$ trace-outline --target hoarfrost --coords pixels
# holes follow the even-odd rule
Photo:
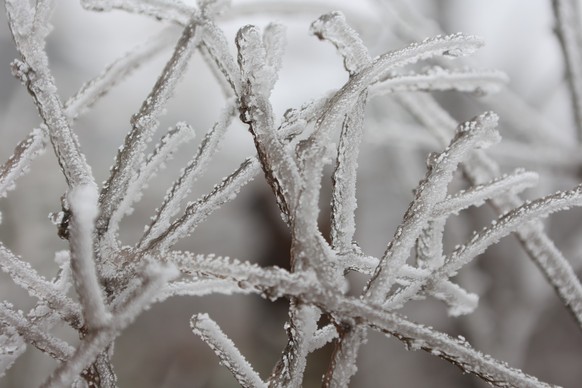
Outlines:
[[[523,203],[516,194],[537,184],[538,174],[519,170],[505,176],[483,150],[499,143],[498,116],[490,110],[459,125],[430,95],[406,92],[453,90],[481,95],[499,92],[509,80],[503,72],[462,67],[454,70],[445,59],[469,55],[484,44],[479,38],[461,34],[437,35],[372,58],[362,38],[339,11],[324,14],[311,24],[310,33],[335,45],[349,76],[347,83],[323,97],[286,112],[278,126],[270,97],[283,65],[286,31],[282,24],[270,23],[262,31],[254,25],[243,26],[236,35],[237,58],[230,52],[228,41],[216,18],[235,19],[263,6],[283,16],[299,12],[289,1],[266,4],[252,2],[231,7],[229,1],[200,0],[197,8],[178,1],[83,0],[84,8],[99,11],[121,10],[181,25],[183,31],[156,83],[130,122],[131,126],[100,193],[73,127],[77,119],[137,68],[161,52],[173,38],[170,27],[114,61],[66,102],[61,104],[45,48],[54,1],[39,1],[35,4],[6,0],[8,21],[20,58],[12,62],[12,72],[29,90],[43,122],[18,144],[13,154],[0,169],[0,197],[5,197],[50,141],[68,187],[61,210],[51,216],[70,247],[54,256],[59,271],[53,281],[44,278],[26,261],[0,242],[0,267],[18,285],[39,301],[26,315],[8,302],[0,302],[0,375],[6,371],[30,344],[60,362],[42,386],[68,386],[83,379],[88,385],[117,386],[111,359],[115,340],[145,309],[174,296],[257,294],[268,300],[289,298],[288,341],[267,382],[263,381],[232,342],[205,312],[192,315],[191,329],[207,343],[242,386],[302,386],[309,354],[333,341],[335,346],[329,367],[323,378],[323,386],[347,386],[357,370],[357,356],[371,329],[400,339],[409,350],[424,350],[498,386],[549,386],[476,350],[465,341],[415,323],[394,312],[411,301],[431,297],[445,302],[451,317],[470,313],[477,308],[479,296],[451,280],[464,266],[506,235],[516,232],[527,253],[538,264],[565,305],[582,324],[582,287],[572,268],[544,232],[540,219],[560,210],[582,205],[582,185]],[[358,246],[356,216],[358,163],[369,101],[389,94],[431,131],[442,150],[427,155],[427,170],[382,257],[371,257]],[[235,199],[240,190],[262,171],[291,235],[290,270],[225,257],[173,250],[173,246],[189,235],[216,210]],[[182,144],[195,137],[193,128],[181,122],[167,132],[148,156],[146,151],[169,101],[196,51],[200,51],[226,97],[226,106],[166,195],[137,244],[125,247],[119,236],[120,221],[137,204],[148,184]],[[198,200],[184,204],[196,180],[207,170],[237,113],[250,132],[257,150]],[[502,214],[451,253],[444,250],[444,231],[448,218],[490,201]],[[580,27],[569,11],[575,5],[566,0],[554,2],[559,32],[570,71],[569,79],[575,111],[579,114],[580,77],[573,66],[581,60],[577,41]],[[334,164],[329,237],[320,228],[320,203],[326,164]],[[393,6],[407,18],[396,20],[395,30],[411,36],[423,27],[422,19],[397,2]],[[571,163],[551,143],[539,145],[547,165],[579,168],[579,159]],[[367,277],[368,285],[360,297],[348,296],[347,271],[356,271]],[[52,334],[51,329],[63,321],[80,333],[80,342],[74,347]],[[448,194],[454,172],[463,170],[470,187]],[[302,10],[322,10],[322,3],[303,4]],[[545,139],[552,137],[545,126],[536,126]],[[528,110],[508,97],[516,111]],[[79,302],[67,294],[72,284]],[[330,321],[320,328],[318,323],[324,314]],[[429,67],[410,66],[430,59]],[[523,149],[513,157],[526,161]],[[409,261],[411,250],[417,255],[414,264]],[[519,149],[514,141],[507,154]]]

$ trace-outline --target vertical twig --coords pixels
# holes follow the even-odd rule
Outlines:
[[[556,24],[555,30],[560,42],[564,56],[568,83],[570,91],[573,108],[573,112],[578,133],[578,141],[582,143],[582,29],[582,25],[580,21],[580,13],[579,2],[576,0],[552,0],[552,3]]]
[[[22,58],[13,62],[13,72],[27,88],[34,100],[39,113],[48,129],[49,136],[62,171],[70,188],[83,184],[94,184],[94,179],[89,166],[80,150],[78,141],[69,124],[62,104],[58,96],[53,77],[48,67],[48,59],[44,50],[44,41],[33,35],[32,9],[30,9],[27,2],[7,0],[6,6],[10,28],[17,48]],[[36,21],[43,21],[44,17]]]
[[[126,137],[124,145],[118,153],[110,176],[104,185],[100,195],[99,203],[101,212],[97,220],[97,232],[101,236],[106,232],[111,216],[125,195],[133,175],[137,172],[144,157],[145,148],[158,124],[158,120],[168,100],[173,93],[174,89],[185,70],[186,66],[198,43],[199,39],[197,32],[198,21],[194,18],[184,29],[182,35],[177,43],[172,56],[165,67],[149,95],[145,100],[137,114],[133,116],[131,122],[132,128]]]
[[[68,201],[71,213],[69,228],[69,239],[71,255],[71,267],[73,275],[74,285],[83,309],[83,315],[87,329],[98,329],[108,325],[111,316],[104,302],[104,298],[95,267],[93,246],[94,224],[98,214],[98,208],[97,204],[98,198],[97,188],[93,185],[81,185],[71,190],[68,194]]]

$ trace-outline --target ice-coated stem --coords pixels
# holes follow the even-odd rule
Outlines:
[[[545,232],[542,223],[535,221],[529,224],[523,225],[516,230],[517,237],[527,253],[540,269],[548,281],[554,288],[565,306],[572,312],[582,328],[582,323],[578,313],[573,311],[572,305],[582,305],[582,286],[572,267]],[[446,137],[446,132],[454,128],[454,120],[431,96],[398,96],[399,101],[408,109],[441,141]],[[468,179],[473,185],[483,184],[499,176],[499,167],[496,162],[481,152],[476,152],[461,165]],[[522,201],[516,194],[507,193],[493,198],[491,202],[498,213],[502,214],[521,205]]]
[[[27,2],[9,0],[5,1],[10,28],[17,48],[23,60],[15,60],[12,65],[14,74],[27,88],[34,100],[39,113],[48,129],[49,136],[62,171],[70,188],[83,184],[94,184],[94,179],[89,166],[80,150],[78,141],[69,124],[62,104],[58,96],[53,76],[48,67],[48,59],[44,50],[44,41],[40,40],[33,33],[31,24],[32,12]],[[27,19],[24,15],[29,15]]]
[[[113,305],[113,317],[109,326],[101,329],[89,332],[68,360],[60,365],[53,373],[40,387],[45,388],[69,387],[87,366],[94,362],[98,355],[104,351],[119,334],[130,324],[134,321],[136,317],[154,301],[156,296],[168,281],[175,277],[176,273],[172,270],[154,266],[146,269],[141,282],[124,294],[120,295]]]
[[[449,196],[439,203],[434,206],[432,217],[436,218],[445,217],[452,214],[457,214],[461,211],[472,206],[481,206],[485,201],[508,192],[518,193],[528,188],[533,187],[538,183],[539,177],[537,173],[527,172],[519,169],[513,173],[508,175],[504,175],[486,183],[470,187],[469,189],[461,191]]]
[[[182,34],[175,47],[174,52],[148,96],[143,103],[138,113],[132,117],[131,123],[132,127],[118,153],[110,176],[104,185],[100,195],[99,203],[101,212],[97,221],[97,232],[101,237],[107,230],[111,216],[126,194],[128,186],[143,160],[145,148],[158,125],[158,118],[163,113],[165,105],[171,96],[187,65],[199,41],[199,35],[197,31],[198,24],[196,20],[191,20],[189,24],[185,27]]]
[[[55,284],[48,281],[42,277],[31,267],[29,263],[23,261],[2,244],[0,242],[0,266],[4,272],[8,273],[9,275],[16,284],[26,289],[31,295],[36,297],[45,302],[55,310],[64,320],[68,322],[74,327],[79,328],[82,324],[81,307],[55,287]]]
[[[446,197],[447,187],[457,166],[473,148],[484,147],[500,140],[496,129],[498,117],[494,114],[489,112],[459,126],[456,135],[451,142],[449,147],[439,154],[429,157],[429,169],[425,178],[418,186],[415,198],[408,208],[402,223],[398,228],[367,287],[366,298],[378,304],[384,303],[387,292],[395,281],[398,270],[405,262],[419,235],[426,226],[432,215],[433,207]]]
[[[572,0],[551,0],[556,21],[556,26],[555,30],[560,42],[564,56],[567,75],[576,127],[578,131],[578,140],[582,143],[582,41],[582,35],[579,2]]]
[[[356,191],[357,160],[362,137],[364,114],[367,93],[363,93],[344,122],[338,146],[338,154],[336,168],[332,177],[333,181],[331,224],[332,222],[331,235],[332,247],[339,252],[347,252],[351,250],[355,231],[355,211],[357,206]]]
[[[65,112],[69,120],[74,120],[86,110],[94,105],[97,101],[103,97],[116,85],[157,55],[165,48],[169,47],[173,33],[173,29],[169,28],[163,30],[159,33],[133,48],[106,66],[102,72],[92,79],[84,83],[75,95],[74,95],[65,102]]]
[[[498,93],[504,85],[508,83],[508,78],[506,74],[502,72],[494,70],[476,70],[472,69],[452,70],[445,69],[438,67],[434,67],[419,73],[407,74],[402,74],[396,73],[389,77],[370,86],[369,90],[371,98],[397,92],[428,91],[434,91],[455,90],[461,92],[470,92],[479,95]]]
[[[73,353],[74,349],[67,343],[45,332],[44,328],[36,326],[19,312],[15,311],[10,304],[3,302],[0,305],[0,321],[12,328],[27,342],[33,345],[42,351],[61,361],[66,361]]]
[[[148,244],[143,246],[143,251],[156,250],[164,250],[173,246],[178,240],[187,236],[207,217],[221,206],[226,203],[234,199],[242,187],[254,178],[260,170],[260,162],[255,158],[247,158],[233,173],[223,179],[221,183],[215,186],[212,191],[200,199],[187,205],[183,215],[175,221],[162,233],[156,238],[151,240]]]
[[[111,247],[118,246],[118,232],[120,221],[126,214],[130,214],[133,210],[132,205],[141,199],[142,192],[146,187],[157,171],[164,167],[165,163],[172,158],[173,154],[179,146],[189,142],[196,136],[193,128],[184,122],[179,122],[164,135],[153,151],[146,159],[144,163],[136,174],[134,175],[129,183],[126,196],[122,198],[120,203],[111,216],[108,229],[104,237],[107,246]]]
[[[320,314],[319,310],[311,305],[305,304],[298,299],[292,299],[291,303],[296,304],[289,309],[289,320],[285,325],[288,338],[288,342],[279,361],[276,365],[269,380],[269,386],[276,387],[283,387],[298,388],[303,386],[303,378],[307,362],[307,357],[311,347],[311,343],[317,329],[317,319]]]
[[[102,12],[103,11],[110,11],[114,9],[121,10],[131,13],[140,14],[152,17],[158,20],[167,20],[185,26],[190,22],[192,16],[200,18],[200,12],[195,8],[180,1],[170,0],[147,1],[139,0],[81,0],[81,4],[85,9]]]
[[[152,222],[147,229],[139,244],[140,247],[146,245],[155,238],[159,237],[162,232],[168,228],[171,222],[171,218],[178,213],[184,200],[189,193],[194,182],[206,169],[211,159],[218,150],[220,143],[234,116],[235,109],[233,101],[229,101],[220,118],[206,135],[202,141],[195,156],[188,164],[179,178],[173,183],[172,187],[168,190],[160,207]]]
[[[186,267],[213,274],[222,278],[229,278],[248,289],[254,289],[272,299],[285,296],[298,298],[307,304],[314,304],[324,311],[332,314],[336,319],[344,321],[354,320],[391,335],[403,342],[411,349],[422,349],[460,367],[463,371],[474,374],[499,387],[517,386],[532,387],[550,387],[550,385],[530,376],[472,348],[466,341],[452,338],[446,334],[413,322],[391,312],[387,312],[380,306],[354,298],[330,293],[321,287],[317,279],[303,274],[291,274],[284,270],[275,268],[265,269],[256,265],[183,252],[173,252],[164,256],[180,268]]]
[[[44,152],[47,139],[46,134],[40,129],[34,129],[29,135],[16,146],[13,154],[0,168],[0,198],[5,197],[8,191],[14,188],[16,180],[27,172],[32,161]]]
[[[297,164],[294,159],[277,134],[274,122],[272,106],[269,101],[270,93],[276,79],[276,68],[267,65],[266,48],[260,33],[256,27],[248,25],[240,29],[237,35],[236,42],[239,53],[238,60],[242,77],[241,106],[241,118],[243,122],[247,123],[254,139],[260,161],[267,179],[277,199],[282,212],[287,216],[291,214],[299,195],[298,191],[302,184]]]
[[[211,319],[207,314],[197,314],[191,317],[190,323],[193,333],[201,337],[215,353],[220,359],[222,364],[228,368],[242,387],[247,388],[254,388],[267,387],[258,374],[246,360],[232,341],[225,335],[216,322]]]
[[[98,194],[96,186],[88,184],[73,188],[68,194],[68,201],[71,213],[69,228],[69,238],[71,257],[71,266],[75,289],[82,307],[85,326],[89,329],[97,329],[108,325],[111,316],[105,304],[103,292],[98,280],[95,266],[93,246],[94,224],[98,214]]]

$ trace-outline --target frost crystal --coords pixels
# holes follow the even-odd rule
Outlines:
[[[426,351],[495,386],[544,387],[550,386],[473,348],[463,337],[455,338],[401,316],[397,311],[416,299],[443,301],[450,317],[471,314],[479,307],[480,283],[454,277],[505,236],[515,233],[528,256],[532,259],[582,328],[582,286],[573,268],[545,232],[542,219],[554,213],[582,205],[582,185],[524,202],[518,195],[537,184],[546,168],[559,168],[579,181],[580,146],[563,149],[552,128],[538,120],[538,115],[505,89],[509,77],[500,71],[453,65],[483,46],[480,38],[460,33],[445,35],[402,1],[374,2],[377,11],[396,15],[389,27],[412,43],[396,45],[374,57],[364,43],[370,30],[384,46],[387,34],[370,29],[367,16],[328,10],[324,2],[247,2],[233,5],[224,0],[199,0],[195,6],[172,0],[82,0],[85,9],[101,12],[119,10],[178,25],[182,32],[178,38],[171,26],[116,59],[65,102],[61,102],[46,50],[54,1],[38,0],[33,7],[28,1],[5,0],[8,22],[19,57],[10,64],[13,75],[28,89],[42,121],[15,148],[0,169],[0,200],[7,196],[47,147],[52,147],[67,187],[60,206],[49,217],[68,246],[55,254],[53,279],[46,278],[18,253],[18,244],[0,243],[0,269],[37,301],[26,314],[8,301],[0,301],[0,378],[30,346],[59,362],[42,387],[117,387],[113,357],[116,339],[150,306],[175,296],[258,295],[268,301],[288,298],[287,341],[267,380],[262,379],[234,343],[206,313],[194,313],[190,321],[191,331],[203,340],[243,387],[300,387],[308,384],[305,376],[310,354],[331,343],[334,349],[323,377],[323,387],[347,387],[358,370],[358,355],[373,330],[399,339],[409,351]],[[195,232],[210,216],[231,201],[261,172],[290,236],[289,269],[216,255],[176,250],[175,246]],[[244,25],[234,37],[235,54],[222,24],[267,11],[284,18],[314,11],[324,14],[311,23],[310,34],[335,46],[347,73],[347,81],[332,91],[278,117],[272,101],[285,60],[287,30],[282,24]],[[134,244],[125,242],[123,217],[145,207],[138,202],[164,166],[195,137],[194,125],[179,121],[150,146],[173,95],[197,52],[217,82],[225,99],[224,107],[170,187]],[[166,64],[129,122],[130,126],[103,187],[98,186],[74,128],[78,119],[138,68],[172,45]],[[394,189],[406,185],[416,151],[423,150],[423,174],[381,258],[369,254],[360,229],[362,200],[358,177],[361,162],[370,160],[362,151],[373,127],[384,132],[376,146],[392,147],[378,169],[406,166],[396,179],[373,179]],[[573,0],[555,0],[553,4],[568,71],[568,78],[577,126],[582,129],[581,28]],[[188,198],[200,180],[222,156],[219,151],[235,122],[246,126],[256,150],[200,198]],[[470,93],[472,98],[500,92],[498,101],[480,100],[479,104],[496,108],[458,124],[430,93],[444,90]],[[459,216],[488,203],[500,214],[451,251],[447,235]],[[489,152],[502,162],[529,162],[539,158],[540,174],[519,169],[505,175]],[[348,272],[357,272],[367,283],[361,295],[355,295]],[[58,337],[57,327],[65,324],[78,334],[78,340],[70,343]],[[500,145],[499,118],[518,128]],[[386,106],[397,105],[410,115],[393,110],[386,121],[368,113],[373,110],[384,115]],[[330,179],[330,214],[320,207]],[[460,189],[456,177],[463,177],[467,184]],[[520,136],[531,141],[521,145]],[[304,77],[300,86],[310,86]]]

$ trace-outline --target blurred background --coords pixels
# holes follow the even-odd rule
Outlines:
[[[287,46],[283,67],[272,96],[276,116],[341,87],[348,78],[335,47],[308,34],[309,26],[322,12],[340,9],[374,55],[403,47],[417,34],[422,38],[442,31],[480,35],[488,45],[460,65],[499,69],[510,75],[510,89],[532,110],[519,110],[510,105],[500,114],[503,142],[491,154],[507,173],[520,166],[540,173],[540,186],[524,194],[531,199],[580,182],[580,160],[559,42],[553,32],[554,23],[550,0],[498,0],[315,1],[316,7],[304,7],[305,2],[296,2],[302,12],[240,15],[227,12],[218,20],[234,50],[235,32],[245,24],[265,25],[275,20],[287,26]],[[576,388],[582,379],[582,333],[515,239],[509,236],[461,271],[458,282],[481,297],[479,307],[471,316],[448,318],[445,304],[431,300],[409,303],[402,311],[411,318],[453,335],[463,335],[478,349],[553,384]],[[124,332],[115,345],[114,363],[121,387],[229,387],[238,385],[208,347],[189,330],[189,319],[194,313],[207,311],[265,379],[269,375],[287,340],[283,328],[289,304],[284,299],[273,303],[256,296],[214,296],[202,298],[176,298],[152,307]],[[388,96],[369,103],[358,177],[357,243],[370,255],[381,256],[412,198],[412,190],[424,174],[427,153],[439,150],[437,142]],[[63,100],[74,94],[85,81],[98,74],[110,62],[165,27],[165,23],[119,11],[99,13],[83,10],[77,1],[59,2],[53,18],[54,30],[47,41],[50,64]],[[263,177],[257,177],[236,199],[219,210],[177,247],[199,253],[215,253],[267,265],[288,266],[290,237]],[[16,189],[0,200],[0,240],[50,279],[56,275],[54,253],[67,247],[47,215],[60,209],[60,198],[67,187],[50,150],[34,162],[31,172],[19,180]],[[203,134],[215,121],[225,102],[218,85],[200,56],[195,55],[161,122],[159,135],[178,121],[186,121],[198,131],[195,141],[181,148],[164,171],[155,178],[131,216],[125,218],[120,231],[124,244],[135,244],[166,191],[193,154]],[[130,116],[138,110],[172,51],[168,50],[140,68],[76,123],[75,129],[98,182],[103,182],[128,129]],[[369,342],[361,350],[353,387],[481,387],[485,384],[444,361],[420,351],[407,352],[399,341],[370,331]],[[10,72],[10,63],[17,55],[2,12],[0,26],[0,160],[7,160],[17,143],[41,122],[31,98]],[[208,172],[193,187],[192,200],[204,194],[254,152],[251,136],[244,125],[233,123]],[[574,209],[547,219],[547,231],[580,274],[582,265],[581,210]],[[40,384],[56,363],[33,348],[28,350],[0,381],[0,387],[32,387]],[[434,95],[461,122],[492,108],[497,98],[449,92]],[[447,225],[446,246],[450,249],[493,218],[493,210],[485,206],[452,218]],[[305,387],[319,386],[329,358],[331,345],[309,356]],[[2,274],[0,278],[0,299],[7,299],[25,312],[36,302]],[[329,227],[330,169],[323,186],[321,227],[325,234]],[[527,129],[530,122],[546,125],[550,142]],[[57,333],[74,343],[76,334],[63,327]],[[454,188],[464,187],[460,174],[453,184]],[[355,293],[363,280],[354,278]],[[249,2],[233,0],[234,6]],[[571,160],[560,156],[579,155]]]

